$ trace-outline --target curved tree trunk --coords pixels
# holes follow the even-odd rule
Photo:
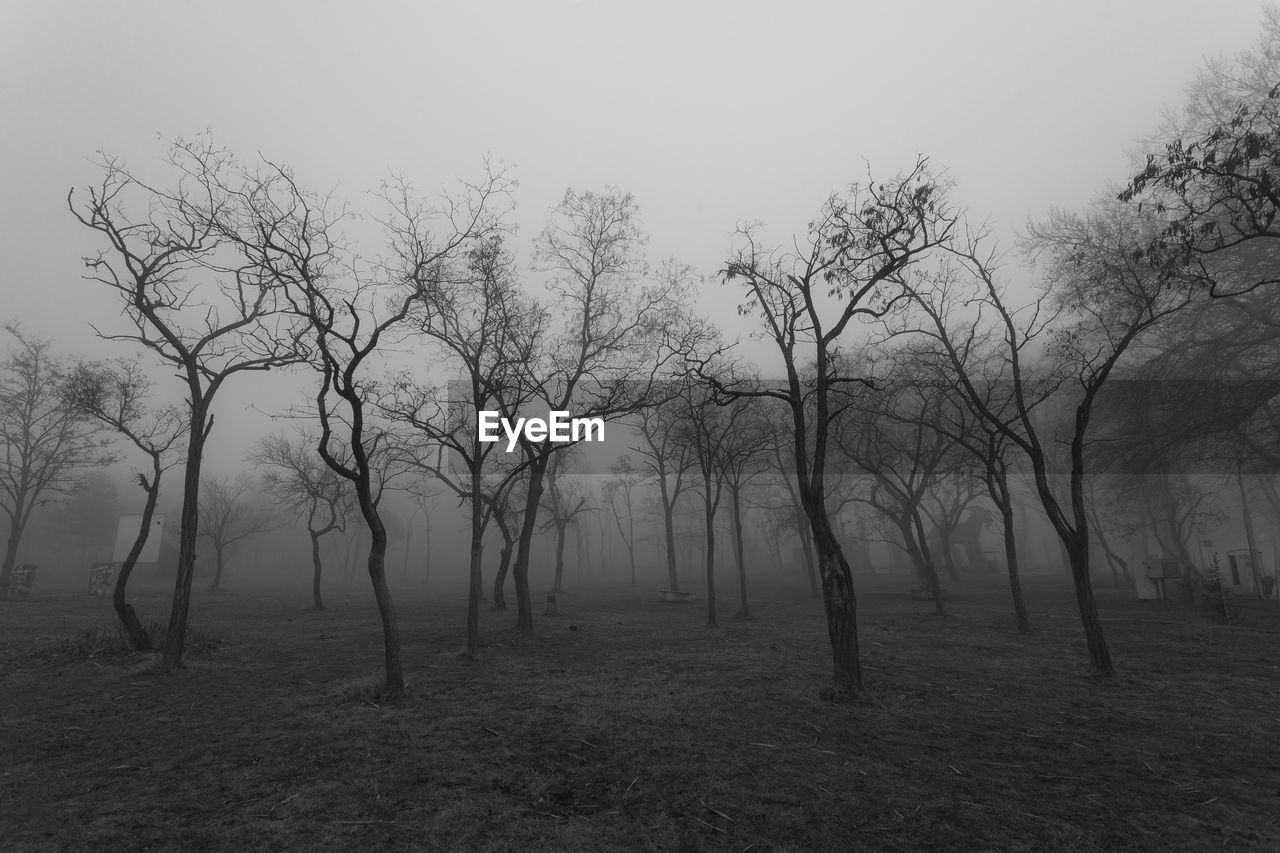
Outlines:
[[[538,510],[543,492],[542,480],[547,466],[547,457],[543,456],[533,461],[530,466],[525,510],[522,522],[518,549],[512,571],[516,591],[517,607],[517,629],[523,631],[531,631],[533,627],[532,605],[528,577],[531,544],[536,523]]]
[[[212,592],[220,589],[220,585],[223,574],[224,560],[224,547],[215,543],[215,573],[209,588]]]
[[[21,535],[16,532],[16,525],[11,525],[10,534],[7,539],[6,548],[3,564],[0,568],[0,595],[8,599],[13,569],[15,565]]]
[[[1082,535],[1077,534],[1067,546],[1071,569],[1076,590],[1078,605],[1092,664],[1099,672],[1111,676],[1114,672],[1091,586],[1088,553],[1088,538],[1086,533]]]
[[[1022,633],[1029,633],[1031,628],[1021,586],[1017,555],[1016,539],[1012,508],[1007,502],[1002,502],[1000,508],[1002,519],[1004,546],[1011,592],[1014,607],[1017,630]]]
[[[915,514],[911,514],[899,520],[899,529],[906,545],[907,551],[916,569],[919,581],[928,587],[935,604],[935,615],[947,616],[940,583],[924,538],[923,525]]]
[[[309,534],[311,539],[313,567],[313,581],[312,588],[314,609],[318,611],[324,610],[321,591],[322,571],[322,563],[320,541],[321,533],[309,528]]]
[[[944,566],[951,582],[960,582],[960,576],[954,558],[951,541],[952,528],[945,524],[937,527],[938,544],[942,554]]]
[[[512,550],[512,543],[508,541],[504,545],[500,552],[500,564],[494,580],[492,610],[506,610],[505,593],[505,583],[511,562]]]
[[[126,600],[127,583],[148,538],[158,498],[160,471],[158,464],[153,464],[153,480],[149,483],[139,474],[140,480],[147,493],[147,497],[142,516],[140,530],[120,569],[113,592],[113,607],[132,646],[137,651],[149,651],[154,647],[132,606]]]
[[[674,502],[671,498],[666,479],[665,466],[660,466],[657,473],[657,480],[659,487],[664,527],[664,536],[668,574],[668,589],[673,592],[679,592],[679,586],[677,560],[677,549],[674,526]],[[634,545],[634,533],[632,540]]]
[[[813,541],[822,582],[823,600],[833,658],[833,698],[842,701],[862,693],[863,678],[857,632],[856,599],[851,570],[828,520],[821,498],[802,486],[801,498],[813,535]]]
[[[825,595],[819,579],[819,568],[816,564],[821,561],[815,557],[815,546],[811,520],[803,502],[802,495],[798,495],[781,461],[780,451],[775,451],[779,464],[779,468],[784,472],[782,478],[791,500],[796,522],[797,532],[801,542],[804,564],[809,583],[811,596],[815,598]]]
[[[402,694],[404,685],[397,617],[385,575],[385,558],[387,547],[387,535],[381,520],[375,516],[371,518],[366,515],[366,521],[370,526],[371,542],[368,563],[368,570],[383,628],[385,670],[386,674],[386,695],[389,700],[395,700]]]
[[[188,621],[191,590],[194,575],[199,517],[198,512],[199,480],[204,446],[211,424],[206,425],[207,405],[204,401],[192,402],[192,412],[184,479],[184,494],[180,520],[180,541],[174,593],[169,621],[165,635],[161,669],[168,674],[175,674],[181,667]]]

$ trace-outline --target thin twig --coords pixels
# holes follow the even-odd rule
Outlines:
[[[693,815],[693,819],[714,830],[721,833],[725,833],[725,830],[701,819]]]
[[[703,800],[701,799],[698,801],[709,811],[731,822],[735,822],[733,818],[726,814],[712,807]]]

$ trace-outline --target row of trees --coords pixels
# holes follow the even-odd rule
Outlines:
[[[650,266],[634,200],[622,191],[567,192],[534,242],[532,269],[543,277],[541,295],[522,282],[507,215],[513,182],[487,165],[479,181],[431,203],[400,181],[380,192],[382,253],[364,255],[344,232],[358,223],[336,199],[306,190],[284,163],[245,163],[204,137],[172,144],[169,185],[151,184],[113,158],[102,159],[103,181],[67,198],[72,214],[102,242],[102,252],[86,259],[90,278],[118,295],[125,325],[102,336],[136,345],[180,376],[186,398],[182,409],[148,412],[140,377],[81,376],[79,402],[67,416],[68,472],[104,451],[84,412],[124,434],[153,464],[141,481],[152,507],[168,451],[186,442],[178,569],[162,665],[180,667],[200,520],[201,460],[213,430],[213,400],[232,377],[269,370],[310,370],[309,403],[291,413],[311,420],[310,451],[287,440],[262,445],[259,459],[277,471],[273,485],[307,518],[318,568],[318,538],[356,512],[369,532],[368,570],[383,626],[387,695],[404,688],[396,616],[386,577],[387,532],[380,501],[396,472],[427,473],[471,510],[467,648],[478,649],[483,540],[492,522],[504,541],[492,598],[500,606],[509,565],[520,630],[534,626],[528,575],[532,539],[542,517],[559,539],[583,505],[564,481],[565,446],[521,438],[517,454],[498,454],[476,434],[476,412],[495,409],[508,419],[555,410],[637,424],[639,439],[608,499],[630,505],[637,458],[659,489],[671,586],[676,588],[673,510],[683,490],[699,494],[705,519],[709,622],[715,623],[715,521],[726,490],[742,583],[741,491],[771,457],[782,478],[823,599],[833,662],[833,696],[849,698],[863,691],[853,574],[836,519],[850,501],[871,508],[891,524],[945,613],[931,540],[944,542],[974,500],[990,502],[1002,522],[1016,625],[1031,627],[1019,583],[1013,525],[1015,478],[1025,476],[1068,557],[1090,661],[1103,674],[1113,671],[1091,580],[1099,467],[1143,463],[1161,469],[1207,442],[1257,460],[1272,452],[1271,387],[1255,383],[1196,424],[1123,420],[1133,398],[1114,394],[1117,378],[1175,378],[1187,370],[1265,371],[1276,327],[1270,237],[1276,236],[1277,20],[1271,15],[1261,50],[1208,68],[1142,168],[1122,191],[1079,212],[1057,211],[1030,226],[1024,244],[1032,284],[953,200],[955,189],[922,159],[895,177],[854,184],[828,198],[804,232],[774,243],[759,224],[739,228],[719,276],[757,326],[779,380],[761,378],[749,352],[690,310],[694,272],[674,260]],[[37,488],[10,487],[11,532],[6,578],[35,494],[60,488],[56,475]],[[1186,408],[1188,388],[1164,381],[1150,404]],[[634,534],[618,513],[619,536],[633,548]],[[43,355],[24,341],[27,364]]]

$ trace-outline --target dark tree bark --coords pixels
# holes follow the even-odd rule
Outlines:
[[[199,377],[193,364],[188,372],[188,383],[192,391],[189,438],[184,475],[183,502],[180,517],[180,535],[178,563],[170,615],[164,640],[162,669],[171,675],[181,669],[187,629],[192,584],[194,579],[199,517],[198,513],[200,474],[205,442],[212,427],[212,419],[208,415],[208,400],[199,391]]]
[[[72,191],[66,199],[72,214],[81,224],[99,233],[109,243],[109,251],[84,259],[91,278],[116,292],[134,332],[103,337],[132,342],[150,350],[178,374],[185,386],[189,430],[175,589],[162,661],[165,673],[175,673],[182,665],[199,526],[198,503],[202,456],[213,422],[210,406],[222,384],[234,374],[277,368],[299,362],[298,329],[285,319],[279,283],[255,276],[237,259],[222,261],[226,249],[239,243],[223,217],[234,217],[242,202],[263,186],[262,179],[249,175],[226,151],[214,148],[205,138],[172,146],[169,159],[181,176],[177,190],[161,191],[137,179],[116,160],[104,158],[102,184],[88,190],[87,199],[77,207]],[[145,197],[134,220],[125,211],[125,200],[135,193]]]
[[[128,581],[147,540],[158,499],[160,477],[163,471],[158,452],[153,459],[152,477],[149,481],[141,474],[138,478],[147,495],[142,515],[140,531],[120,568],[113,592],[113,607],[133,648],[138,651],[150,651],[153,647],[151,640],[126,597]]]
[[[730,491],[732,518],[733,541],[735,552],[735,559],[738,571],[742,618],[752,619],[747,591],[745,547],[744,549],[741,503],[741,485],[730,484]]]
[[[710,479],[705,479],[704,484],[704,521],[706,526],[705,547],[706,590],[707,596],[706,610],[708,626],[715,627],[717,622],[715,572],[715,548],[716,544],[715,519],[720,490],[718,482],[713,491]]]
[[[511,562],[512,546],[511,542],[505,542],[500,552],[499,567],[495,576],[493,591],[492,610],[506,610],[505,589],[505,584]]]
[[[68,381],[65,391],[67,403],[119,432],[149,457],[152,474],[137,474],[137,481],[146,495],[140,528],[117,576],[113,596],[113,606],[132,647],[139,652],[153,649],[152,643],[131,605],[127,601],[127,586],[133,570],[148,540],[158,498],[162,474],[174,463],[166,460],[166,454],[178,442],[186,428],[180,411],[175,406],[149,412],[144,402],[152,386],[136,361],[119,360],[112,366],[82,363],[77,365]]]
[[[759,246],[755,228],[739,229],[739,247],[722,272],[727,281],[743,281],[747,301],[739,311],[759,316],[766,335],[776,344],[786,372],[786,387],[746,391],[746,395],[780,399],[790,414],[792,448],[800,497],[811,528],[821,577],[833,660],[832,698],[844,702],[861,694],[864,685],[857,638],[856,603],[851,570],[832,528],[827,506],[826,471],[830,428],[838,412],[832,412],[832,388],[854,377],[842,374],[839,347],[842,336],[857,319],[878,317],[906,298],[902,288],[904,270],[950,239],[960,215],[947,204],[943,187],[930,174],[923,158],[909,172],[888,181],[852,186],[846,195],[832,195],[791,252]]]
[[[323,568],[320,545],[322,532],[310,528],[309,533],[311,544],[313,571],[312,589],[314,610],[323,611],[324,607],[322,596],[322,578]]]

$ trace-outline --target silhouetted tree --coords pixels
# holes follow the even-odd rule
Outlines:
[[[232,479],[222,477],[208,478],[202,486],[200,502],[200,536],[208,539],[214,549],[215,571],[208,588],[218,591],[222,579],[227,555],[237,544],[250,537],[274,529],[276,522],[275,516],[257,501],[257,487],[253,478],[245,474],[241,474]]]
[[[641,253],[644,237],[639,227],[637,206],[631,196],[614,188],[600,193],[567,191],[536,241],[535,268],[549,274],[548,290],[564,317],[562,325],[527,362],[526,389],[519,394],[520,403],[546,411],[567,411],[580,418],[620,419],[653,403],[655,394],[702,327],[690,321],[683,305],[690,273],[687,267],[668,261],[652,276]],[[532,630],[532,611],[528,575],[532,539],[543,497],[544,480],[552,455],[569,446],[548,440],[521,440],[520,446],[528,461],[524,512],[513,574],[516,588],[519,630]],[[501,414],[513,423],[520,415],[519,407],[502,400]]]
[[[321,586],[323,568],[321,554],[321,538],[334,531],[342,532],[347,516],[353,508],[347,482],[334,472],[315,451],[316,438],[312,435],[304,433],[291,438],[283,435],[272,435],[261,440],[249,457],[250,462],[268,469],[263,476],[263,485],[272,496],[277,506],[292,517],[305,519],[310,540],[313,572],[312,585],[313,603],[316,610],[324,610]]]
[[[63,364],[49,352],[49,342],[15,325],[5,325],[5,329],[17,342],[0,366],[0,508],[10,522],[5,551],[0,570],[0,596],[7,597],[22,538],[36,508],[73,491],[86,471],[113,461],[97,423],[66,399]]]
[[[745,227],[738,231],[738,246],[723,268],[724,280],[741,286],[745,299],[739,311],[760,318],[764,337],[773,342],[783,363],[786,381],[777,387],[749,393],[781,400],[789,410],[795,471],[800,500],[811,528],[822,585],[833,660],[833,697],[845,699],[862,692],[863,683],[857,636],[856,599],[849,565],[832,527],[827,505],[827,463],[833,387],[856,378],[838,371],[839,341],[860,318],[877,317],[903,300],[902,278],[907,269],[951,238],[957,217],[945,198],[945,185],[929,173],[923,158],[910,171],[887,181],[852,186],[847,194],[830,196],[792,253],[762,246],[759,228]]]
[[[103,364],[80,363],[71,375],[66,392],[70,404],[121,434],[148,457],[151,472],[135,472],[136,479],[146,496],[139,530],[118,572],[113,592],[113,607],[132,646],[139,651],[151,650],[152,642],[126,597],[128,581],[148,539],[158,500],[161,476],[179,460],[172,451],[188,428],[188,421],[176,407],[148,408],[146,401],[152,389],[152,383],[141,370],[138,359]]]
[[[201,464],[213,423],[212,406],[218,392],[232,375],[275,369],[299,361],[299,328],[277,283],[237,252],[225,232],[221,222],[237,196],[254,193],[253,179],[236,189],[229,185],[243,179],[243,172],[229,153],[203,138],[171,145],[168,161],[178,178],[171,189],[159,189],[138,178],[117,159],[103,156],[101,184],[88,188],[82,202],[69,192],[68,204],[75,219],[102,237],[109,248],[85,259],[89,278],[116,292],[132,332],[114,334],[98,331],[103,338],[137,344],[176,372],[185,387],[188,423],[177,574],[162,663],[163,670],[172,674],[181,667],[195,566]]]
[[[382,625],[385,675],[383,697],[393,702],[401,696],[404,684],[398,623],[385,572],[388,533],[378,508],[386,486],[398,473],[387,426],[376,422],[376,379],[368,374],[381,364],[384,346],[409,330],[408,319],[429,292],[465,272],[467,255],[502,232],[493,208],[510,187],[504,176],[488,171],[478,185],[465,185],[457,198],[446,198],[438,209],[418,200],[404,182],[383,190],[388,212],[384,225],[390,242],[391,260],[367,262],[336,240],[340,215],[333,210],[329,199],[302,190],[287,167],[267,162],[249,191],[235,200],[240,207],[222,228],[250,260],[255,275],[286,290],[294,310],[304,321],[313,366],[320,379],[313,396],[319,424],[318,452],[330,468],[353,485],[357,505],[370,535],[368,571]]]

